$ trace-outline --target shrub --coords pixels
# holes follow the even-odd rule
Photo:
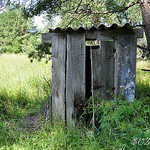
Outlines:
[[[100,99],[95,102],[94,110],[95,120],[95,135],[97,139],[106,149],[113,149],[111,148],[118,149],[149,149],[150,147],[150,143],[147,138],[150,138],[149,111],[150,113],[149,99],[143,101],[143,99],[139,99],[139,100],[135,99],[133,103],[130,104],[126,101],[120,100],[122,99],[117,99],[117,101],[111,100],[112,101],[108,101],[101,99]],[[92,98],[91,98],[88,105],[86,113],[92,114],[93,112],[91,106],[93,107],[92,104]],[[139,142],[142,138],[144,140],[140,142]],[[98,103],[100,105],[95,105]]]

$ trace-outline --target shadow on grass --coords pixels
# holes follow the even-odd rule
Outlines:
[[[28,96],[26,92],[21,92],[23,93],[18,92],[16,95],[12,95],[3,90],[3,92],[0,92],[0,150],[1,148],[1,147],[5,147],[4,149],[8,149],[6,148],[8,145],[8,147],[16,143],[16,144],[20,141],[22,137],[28,138],[29,135],[30,137],[30,129],[37,128],[37,127],[39,124],[39,118],[42,117],[41,112],[44,104],[47,98],[47,96],[45,92],[45,96],[41,96],[40,98],[39,94],[34,100]],[[29,131],[25,130],[23,129],[29,129]],[[32,132],[31,136],[33,134]]]

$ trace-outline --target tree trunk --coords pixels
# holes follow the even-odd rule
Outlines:
[[[145,33],[147,41],[148,48],[149,54],[150,56],[150,0],[141,0],[142,3],[141,4],[142,15],[143,19],[143,23],[145,26]]]

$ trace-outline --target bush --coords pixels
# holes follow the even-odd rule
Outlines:
[[[148,141],[150,137],[149,112],[150,112],[149,99],[146,100],[148,101],[143,101],[143,99],[136,100],[132,103],[130,104],[126,101],[119,99],[116,101],[112,100],[108,101],[100,99],[94,103],[96,104],[100,104],[94,106],[95,123],[95,135],[97,139],[106,149],[150,149],[150,142]],[[92,114],[91,108],[92,104],[92,99],[90,99],[88,107],[87,106],[88,110],[87,109],[86,113]]]

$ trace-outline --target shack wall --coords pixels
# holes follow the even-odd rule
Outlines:
[[[142,37],[142,32],[139,30],[126,30],[116,32],[115,30],[109,30],[108,32],[106,31],[77,32],[57,33],[43,34],[43,41],[52,42],[52,72],[53,76],[52,81],[52,104],[51,108],[53,117],[60,117],[63,121],[67,123],[67,127],[71,124],[75,125],[76,120],[81,114],[84,106],[87,101],[87,95],[89,96],[92,93],[93,98],[96,98],[95,95],[98,91],[100,97],[108,100],[113,99],[111,95],[106,92],[108,90],[110,92],[115,94],[115,101],[120,93],[123,95],[123,99],[127,99],[129,103],[132,102],[134,98],[135,94],[135,84],[136,62],[137,37]],[[100,48],[92,48],[86,47],[86,39],[91,40],[97,40],[101,41],[99,47]],[[90,83],[86,80],[91,77]],[[86,78],[87,72],[91,74]],[[91,92],[89,86],[91,81],[91,90]],[[91,66],[90,71],[86,70]],[[87,60],[88,59],[88,64],[86,64]],[[87,88],[87,82],[88,83],[88,90]],[[88,95],[87,90],[90,92]],[[90,48],[90,52],[88,51]]]

